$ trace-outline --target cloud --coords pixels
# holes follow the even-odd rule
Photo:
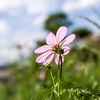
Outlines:
[[[100,0],[68,0],[70,1],[65,1],[62,6],[62,11],[67,12],[71,12],[72,11],[84,9],[90,6],[92,6],[100,2],[98,1]]]
[[[6,21],[4,20],[0,20],[0,35],[5,34],[7,34],[8,33],[10,29]]]
[[[13,59],[14,60],[17,56],[18,58],[18,51],[15,49],[1,49],[0,52],[0,59],[8,60],[12,60]],[[9,52],[9,53],[8,54],[8,52]],[[10,54],[10,52],[11,52],[11,53]],[[10,57],[10,58],[9,59],[9,57]]]
[[[39,14],[37,13],[42,13],[47,11],[47,0],[42,1],[40,0],[27,0],[25,6],[26,4],[27,10],[27,12],[30,14],[37,14],[35,13]]]
[[[43,33],[46,33],[42,30],[38,30],[33,32],[35,33],[31,32],[33,33],[26,32],[26,30],[20,30],[18,31],[11,36],[12,40],[13,39],[12,41],[9,37],[8,41],[9,40],[8,42],[6,39],[0,39],[0,65],[3,64],[12,62],[18,59],[19,59],[20,54],[19,53],[16,47],[16,44],[19,43],[22,45],[22,49],[20,53],[25,57],[29,56],[30,54],[33,50],[36,45],[35,43],[37,43],[34,41],[39,40],[41,40],[47,35]]]
[[[8,62],[17,58],[18,56],[17,51],[11,46],[17,45],[15,44],[20,43],[25,46],[23,47],[26,48],[23,52],[24,52],[24,56],[25,55],[30,51],[29,48],[32,48],[32,51],[35,46],[37,40],[43,40],[46,35],[46,33],[43,28],[43,24],[46,18],[50,11],[52,12],[56,10],[57,3],[55,3],[58,0],[54,1],[53,0],[53,5],[51,1],[51,0],[17,0],[0,0],[0,14],[2,15],[3,19],[4,20],[0,20],[0,37],[1,35],[1,34],[5,34],[7,35],[3,35],[0,38],[0,61],[4,62],[8,61]],[[10,34],[6,34],[10,32]],[[10,24],[10,28],[9,26]]]
[[[32,22],[32,26],[39,26],[37,27],[42,26],[43,26],[44,23],[47,17],[46,15],[41,15],[36,17],[35,17]]]
[[[17,13],[17,10],[21,11],[20,10],[19,8],[23,8],[24,7],[29,14],[33,14],[44,13],[47,11],[47,6],[48,8],[47,4],[48,0],[45,0],[41,2],[41,0],[0,0],[0,12],[7,12],[8,14],[12,13],[12,12],[14,8]]]
[[[47,13],[49,12],[47,11],[54,11],[58,9],[56,9],[58,4],[59,4],[58,0],[56,0],[52,2],[50,1],[52,0],[42,0],[44,1],[40,0],[0,0],[0,12],[6,12],[8,14],[13,15],[12,12],[14,12],[14,14],[18,13],[19,10],[19,13],[21,9],[19,8],[24,8],[24,11],[25,9],[27,13],[30,14],[39,14],[42,13],[40,14]],[[14,11],[15,9],[15,13]]]
[[[22,7],[20,6],[24,3],[22,1],[24,0],[0,0],[0,11],[5,11],[9,9],[10,8],[15,8]]]
[[[11,42],[11,44],[13,40],[13,43],[20,43],[26,46],[26,45],[33,48],[35,47],[35,42],[38,40],[40,40],[44,39],[45,35],[46,37],[46,32],[45,31],[41,29],[32,31],[30,32],[27,30],[22,30],[22,29],[17,31],[12,35],[11,40],[12,38]]]

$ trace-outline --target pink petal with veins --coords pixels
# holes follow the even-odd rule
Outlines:
[[[59,28],[56,35],[57,44],[59,44],[59,41],[60,43],[62,39],[66,36],[67,32],[67,27],[63,26]]]
[[[54,56],[53,52],[52,54],[49,55],[44,62],[43,65],[45,65],[49,64],[52,60]]]
[[[39,56],[36,60],[37,63],[41,63],[45,61],[48,56],[53,52],[50,51],[48,51]]]
[[[62,55],[61,54],[62,58],[62,62],[64,62],[64,56]],[[60,61],[60,63],[61,63],[61,62]]]
[[[59,62],[59,54],[56,53],[55,56],[55,62],[57,66]]]
[[[73,41],[75,39],[76,35],[74,34],[72,34],[70,35],[64,39],[61,43],[63,45],[67,45]]]
[[[35,50],[34,53],[38,53],[36,54],[46,52],[48,50],[52,49],[51,46],[47,45],[44,45],[40,47]]]
[[[59,54],[55,54],[55,62],[57,66],[59,62]],[[64,62],[64,57],[65,56],[61,55],[62,59],[62,62]],[[61,65],[61,60],[60,63]]]
[[[66,50],[63,55],[67,55],[70,51],[71,50]]]
[[[63,46],[64,51],[63,55],[67,55],[70,51],[70,48],[67,46]]]
[[[55,35],[51,32],[47,35],[46,40],[46,42],[47,44],[52,46],[55,45],[56,45],[56,39]]]

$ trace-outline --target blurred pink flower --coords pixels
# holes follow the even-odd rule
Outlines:
[[[22,45],[20,43],[16,43],[18,44],[16,45],[18,49],[22,49]]]
[[[72,34],[67,37],[64,39],[65,35],[66,37],[67,31],[67,27],[63,26],[59,28],[56,34],[56,36],[51,32],[47,35],[46,40],[47,45],[44,45],[38,48],[33,52],[38,54],[42,53],[43,53],[43,54],[39,56],[36,60],[37,63],[42,63],[43,61],[43,65],[46,65],[49,64],[52,60],[54,56],[55,62],[58,66],[59,58],[59,54],[61,54],[62,58],[62,63],[64,60],[64,56],[62,55],[67,55],[69,53],[70,49],[67,45],[72,42],[75,38],[76,37],[75,34]]]
[[[82,67],[80,66],[76,66],[75,69],[77,72],[81,72],[82,71]]]
[[[41,71],[40,74],[39,78],[40,80],[44,80],[46,75],[46,71]]]

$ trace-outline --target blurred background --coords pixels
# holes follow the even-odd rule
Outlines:
[[[67,36],[73,33],[77,36],[74,42],[69,45],[71,47],[71,51],[66,57],[65,55],[65,60],[63,64],[63,80],[65,83],[64,87],[67,89],[71,89],[71,83],[72,83],[78,86],[82,86],[83,89],[87,89],[86,88],[94,93],[100,93],[100,76],[99,78],[100,72],[100,0],[0,0],[0,100],[40,100],[45,93],[43,93],[36,98],[31,96],[37,91],[42,89],[40,88],[49,88],[52,84],[51,79],[49,75],[49,72],[39,68],[43,64],[37,64],[35,61],[38,55],[34,54],[33,51],[38,47],[45,44],[45,38],[49,32],[54,32],[55,35],[58,28],[63,25],[68,27],[68,32]],[[68,93],[64,95],[62,100],[69,100]],[[56,67],[52,67],[52,71],[56,74]],[[51,65],[54,65],[54,61],[52,61]],[[49,100],[47,96],[47,100]]]

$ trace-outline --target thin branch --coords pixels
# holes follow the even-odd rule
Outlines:
[[[78,17],[88,21],[89,22],[93,24],[99,29],[100,29],[100,25],[92,20],[86,17],[78,15],[77,15],[73,17]]]

